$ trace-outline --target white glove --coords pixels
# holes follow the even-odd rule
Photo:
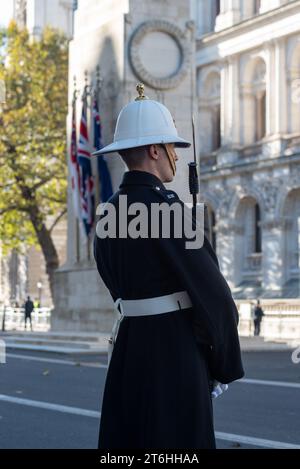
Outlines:
[[[215,380],[214,379],[213,385],[213,389],[211,393],[211,397],[213,398],[217,398],[219,396],[228,389],[228,385],[227,384],[223,384]]]

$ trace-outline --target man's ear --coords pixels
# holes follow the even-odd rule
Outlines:
[[[150,157],[156,160],[158,160],[160,153],[159,145],[153,144],[151,145],[150,145],[149,149]]]

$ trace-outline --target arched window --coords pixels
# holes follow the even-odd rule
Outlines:
[[[266,115],[266,65],[264,61],[260,56],[247,61],[243,69],[241,85],[243,97],[242,104],[242,119],[243,141],[244,145],[248,145],[260,140],[266,135],[267,128]]]
[[[199,129],[200,133],[201,151],[202,154],[208,154],[220,148],[221,144],[221,130],[220,117],[221,111],[220,88],[220,75],[218,70],[213,69],[213,70],[207,73],[204,71],[205,77],[200,81],[199,94],[199,121],[201,125]]]

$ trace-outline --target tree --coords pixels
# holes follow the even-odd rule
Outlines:
[[[5,83],[5,102],[0,105],[0,239],[3,251],[7,252],[13,248],[19,249],[23,245],[39,245],[44,257],[51,291],[53,296],[53,274],[59,263],[58,255],[53,240],[53,229],[66,212],[67,169],[65,141],[66,132],[65,128],[67,108],[68,45],[66,37],[51,28],[45,29],[40,40],[33,40],[25,29],[18,29],[13,21],[8,28],[0,32],[0,80]]]

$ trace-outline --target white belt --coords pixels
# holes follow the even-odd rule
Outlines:
[[[108,364],[109,364],[114,345],[115,344],[120,324],[123,318],[126,316],[132,317],[137,316],[156,315],[192,307],[192,303],[188,294],[185,290],[167,295],[152,298],[133,300],[123,300],[119,297],[114,303],[115,310],[121,315],[116,321],[113,327],[108,347]]]
[[[126,316],[135,316],[152,315],[161,314],[177,310],[191,307],[192,305],[189,295],[186,291],[181,291],[183,292],[178,292],[167,295],[152,298],[135,300],[123,300],[120,298],[117,299],[115,303],[115,308],[119,308],[117,307],[120,306],[120,312]]]

